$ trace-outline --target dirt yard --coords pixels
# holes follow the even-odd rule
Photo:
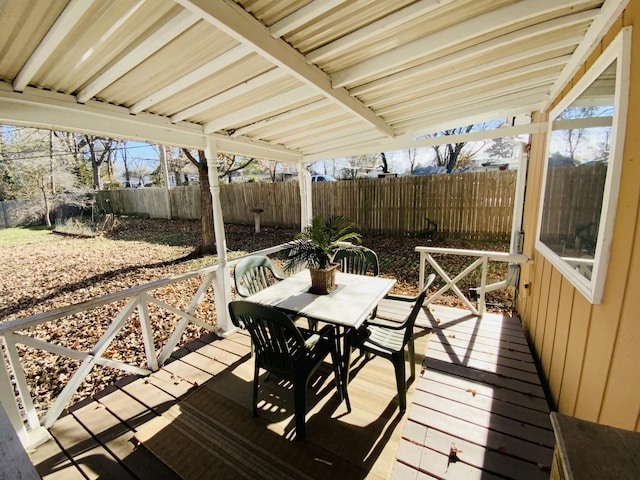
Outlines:
[[[22,229],[0,230],[0,321],[7,321],[57,309],[215,263],[215,256],[199,257],[195,254],[199,240],[200,222],[122,218],[111,233],[96,238],[81,238],[61,235],[40,229]],[[395,293],[417,294],[419,255],[414,251],[415,245],[422,245],[491,250],[506,250],[509,245],[472,242],[441,242],[420,238],[364,237],[363,244],[378,253],[382,275],[397,278]],[[83,351],[89,351],[123,305],[111,304],[95,310],[85,317],[81,314],[34,328],[32,332],[35,336]],[[57,395],[80,362],[51,355],[24,355],[29,348],[23,347],[21,352],[28,380],[39,406],[43,408]],[[255,234],[252,226],[228,225],[226,240],[230,258],[289,241],[297,231],[266,227],[260,234]],[[139,327],[132,323],[104,355],[119,360],[144,364]],[[76,400],[90,395],[123,374],[106,367],[95,367],[76,395]],[[513,293],[499,290],[488,298],[490,310],[509,311]],[[457,273],[469,263],[468,259],[450,256],[442,259],[447,271]],[[162,293],[163,300],[173,304],[181,304],[178,295],[190,299],[189,291],[167,288]],[[155,340],[160,345],[175,325],[174,320],[153,327],[157,329]],[[196,313],[199,318],[215,318],[215,304],[206,301]],[[506,265],[496,264],[490,273],[489,282],[501,280],[506,273]],[[204,330],[191,326],[184,335],[183,341],[198,337]],[[437,302],[459,307],[458,299],[448,295]],[[468,283],[461,285],[463,292],[475,284]],[[194,292],[198,285],[194,284],[185,288]],[[477,283],[480,272],[470,279]]]

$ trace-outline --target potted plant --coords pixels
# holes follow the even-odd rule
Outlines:
[[[333,256],[338,249],[348,249],[359,250],[358,246],[354,245],[351,241],[361,242],[361,235],[355,231],[356,223],[343,216],[336,216],[325,219],[320,216],[314,216],[310,224],[289,243],[286,249],[287,257],[284,267],[285,272],[291,272],[303,267],[310,268],[312,285],[310,292],[317,294],[328,294],[336,288],[335,273],[339,265],[332,263]]]

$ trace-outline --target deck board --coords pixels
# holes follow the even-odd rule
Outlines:
[[[428,318],[433,331],[423,364],[422,374],[417,384],[392,477],[397,479],[414,469],[416,479],[423,475],[449,479],[476,478],[548,479],[555,441],[550,422],[548,406],[527,341],[518,319],[489,314],[479,319],[452,308],[438,307]]]
[[[450,479],[496,478],[545,479],[549,474],[545,467],[551,463],[553,436],[546,402],[527,343],[517,319],[487,314],[480,324],[465,311],[430,305],[421,312],[417,324],[434,328],[425,354],[424,341],[416,353],[423,370],[412,384],[413,395],[408,398],[411,403],[398,432],[376,447],[379,461],[390,464],[388,478],[411,479],[445,478]],[[239,368],[250,373],[250,339],[243,331],[224,339],[208,334],[176,351],[161,369],[146,377],[128,376],[94,398],[69,408],[69,413],[60,419],[50,431],[55,438],[31,454],[31,459],[44,479],[73,478],[177,478],[176,474],[136,441],[136,431],[175,408],[182,400],[212,379]],[[373,425],[378,421],[375,405],[384,402],[386,412],[398,411],[391,363],[379,358],[365,363],[355,354],[349,390],[353,412],[343,417],[354,425]],[[379,315],[401,319],[412,305],[385,302],[379,309]],[[314,412],[323,405],[311,407],[307,434],[312,437],[319,427]],[[250,415],[240,421],[252,425],[255,420]],[[369,478],[380,478],[381,470],[376,470]],[[417,327],[417,334],[420,338],[426,330]],[[460,451],[452,456],[452,443]]]

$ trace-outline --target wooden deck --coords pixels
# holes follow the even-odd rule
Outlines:
[[[312,446],[315,438],[325,442],[342,427],[359,439],[333,448],[353,451],[353,459],[365,456],[366,460],[352,467],[356,477],[413,479],[424,478],[548,478],[553,446],[553,437],[545,399],[518,320],[488,314],[480,321],[461,310],[431,306],[432,313],[425,315],[420,322],[425,327],[433,325],[433,334],[426,335],[427,329],[419,328],[419,348],[427,352],[418,380],[411,385],[408,399],[413,402],[405,416],[398,415],[392,366],[381,359],[365,364],[361,358],[356,358],[350,390],[353,412],[347,415],[333,394],[327,395],[330,376],[314,383],[307,430],[308,442],[292,442],[286,419],[267,428],[265,419],[256,420],[246,412],[235,410],[234,395],[245,400],[247,383],[228,389],[218,382],[251,372],[249,337],[239,333],[226,339],[205,336],[174,353],[171,362],[149,377],[127,377],[95,397],[73,406],[50,430],[54,438],[29,455],[43,479],[102,478],[172,479],[179,477],[136,439],[150,424],[189,411],[188,405],[206,407],[208,400],[220,399],[220,409],[208,417],[215,420],[216,415],[235,417],[227,435],[221,435],[221,444],[233,440],[233,430],[242,431],[247,451],[236,451],[240,443],[233,443],[237,458],[256,458],[262,451],[246,442],[267,440],[273,449],[271,462],[281,469],[264,472],[264,477],[276,477],[285,471],[294,479],[300,462],[312,462],[328,471],[338,465],[324,459],[333,453],[312,448],[300,450],[300,444]],[[253,469],[235,473],[238,477],[261,478]],[[184,442],[176,442],[176,452],[183,448],[183,456],[191,453]],[[217,424],[212,423],[201,430],[205,436],[213,433]],[[209,470],[210,477],[225,478],[224,470]],[[287,441],[288,449],[278,449],[278,440]],[[276,413],[266,405],[263,417]],[[331,421],[322,423],[323,415],[331,416]],[[378,314],[385,315],[385,306],[381,305]],[[223,410],[224,401],[232,407]]]
[[[488,313],[481,320],[458,309],[438,307],[429,318],[433,331],[426,355],[398,450],[392,478],[405,479],[429,478],[464,479],[548,479],[553,455],[554,437],[549,416],[549,410],[536,368],[519,320]]]

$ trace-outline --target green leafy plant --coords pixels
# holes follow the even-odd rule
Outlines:
[[[347,249],[359,251],[359,247],[350,241],[361,242],[362,236],[355,231],[356,225],[353,221],[343,216],[336,216],[325,219],[320,216],[314,216],[310,224],[289,243],[286,249],[287,259],[284,266],[285,272],[295,271],[300,267],[323,269],[328,268],[336,251],[340,249]]]

